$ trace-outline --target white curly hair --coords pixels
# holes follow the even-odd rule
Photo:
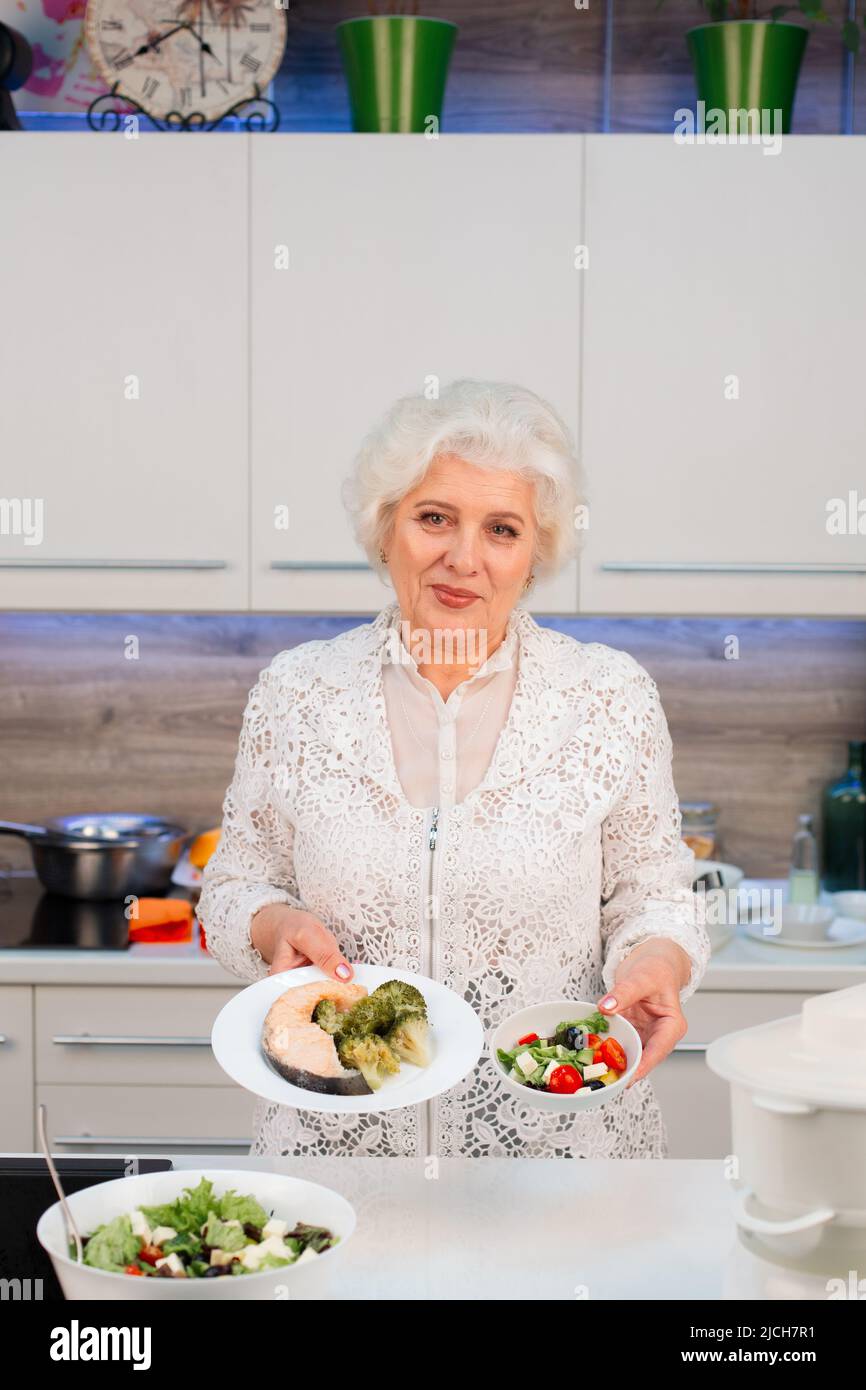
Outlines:
[[[532,481],[537,532],[533,568],[540,577],[549,577],[578,552],[581,534],[576,515],[584,502],[581,475],[570,430],[552,405],[528,388],[516,384],[462,379],[451,382],[432,400],[422,393],[399,398],[363,441],[355,459],[353,473],[343,484],[342,495],[357,538],[373,569],[383,577],[387,571],[379,553],[387,544],[395,511],[402,498],[420,482],[435,458],[451,454],[485,469],[500,469]]]

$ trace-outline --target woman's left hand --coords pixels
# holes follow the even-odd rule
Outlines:
[[[687,1024],[681,1008],[679,994],[691,974],[691,962],[685,951],[672,940],[660,937],[636,946],[624,959],[617,970],[613,989],[600,1000],[598,1006],[601,1013],[622,1015],[638,1030],[643,1046],[641,1061],[626,1089],[644,1077],[668,1055],[687,1032]]]

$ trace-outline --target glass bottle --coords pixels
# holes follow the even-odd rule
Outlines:
[[[850,741],[848,745],[848,769],[842,777],[825,788],[822,799],[822,885],[827,892],[866,889],[866,787],[864,783],[864,756],[866,741]]]
[[[799,827],[793,840],[788,886],[788,901],[792,903],[802,903],[813,904],[817,902],[819,891],[817,845],[812,829],[812,815],[802,814],[798,817]]]

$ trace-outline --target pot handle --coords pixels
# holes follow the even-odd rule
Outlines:
[[[20,823],[0,821],[0,834],[17,835],[27,839],[37,839],[43,837],[48,833],[46,827]]]
[[[752,1102],[756,1107],[774,1113],[785,1115],[807,1116],[817,1113],[817,1107],[808,1103],[773,1095],[753,1093]]]
[[[735,1192],[735,1217],[737,1224],[747,1231],[759,1235],[780,1236],[799,1233],[826,1224],[836,1216],[835,1210],[828,1208],[820,1208],[799,1217],[776,1221],[757,1217],[748,1212],[747,1203],[754,1193],[747,1188]]]

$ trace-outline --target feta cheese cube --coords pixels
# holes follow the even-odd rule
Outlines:
[[[545,1085],[548,1083],[552,1074],[562,1063],[557,1059],[551,1059],[543,1075],[542,1079]]]
[[[583,1071],[583,1075],[584,1083],[601,1077],[607,1072],[608,1068],[607,1064],[603,1062],[598,1062],[586,1066]]]
[[[171,1239],[177,1235],[176,1229],[169,1226],[157,1226],[152,1233],[152,1243],[156,1245],[161,1245],[167,1240]]]
[[[224,1251],[218,1248],[212,1249],[209,1262],[211,1266],[222,1266],[229,1265],[235,1257],[235,1253]]]
[[[538,1065],[528,1049],[516,1058],[515,1066],[523,1072],[524,1076],[530,1076],[536,1069]]]
[[[173,1274],[183,1274],[185,1273],[183,1264],[176,1252],[172,1252],[171,1254],[156,1261],[157,1268],[167,1265]]]
[[[262,1229],[262,1236],[266,1239],[272,1236],[278,1236],[282,1237],[286,1235],[289,1229],[289,1223],[285,1220],[271,1217]]]
[[[139,1210],[135,1210],[131,1215],[130,1220],[132,1233],[140,1237],[145,1244],[152,1244],[152,1234],[151,1229],[143,1212]]]
[[[296,1262],[298,1264],[318,1258],[318,1253],[309,1246],[307,1246],[298,1258]]]

